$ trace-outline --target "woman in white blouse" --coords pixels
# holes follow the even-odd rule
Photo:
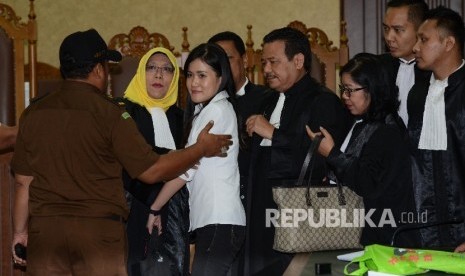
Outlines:
[[[196,233],[196,248],[191,275],[226,275],[244,241],[245,233],[245,213],[239,197],[240,180],[237,159],[239,148],[239,136],[237,118],[233,103],[235,90],[228,58],[223,49],[215,44],[207,43],[198,46],[191,52],[185,64],[186,82],[190,97],[190,104],[186,111],[186,133],[189,133],[186,146],[195,142],[199,133],[209,121],[215,121],[211,133],[226,133],[232,135],[233,145],[224,149],[224,157],[202,158],[198,165],[181,176],[167,183],[151,206],[152,212],[147,223],[147,227],[151,232],[154,226],[161,227],[160,218],[157,213],[175,192],[187,183],[190,193],[190,230]]]

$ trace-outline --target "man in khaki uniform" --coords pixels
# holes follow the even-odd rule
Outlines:
[[[185,149],[161,156],[157,155],[141,136],[129,114],[125,112],[124,106],[116,104],[104,94],[108,77],[108,60],[118,61],[122,58],[119,52],[108,50],[105,42],[95,30],[74,33],[65,38],[60,48],[60,65],[65,81],[60,90],[34,102],[21,116],[19,133],[12,163],[16,180],[13,247],[18,243],[28,246],[28,274],[35,275],[126,275],[126,242],[124,221],[128,214],[121,177],[123,166],[131,176],[149,184],[175,178],[194,165],[201,157],[216,155],[226,151],[231,142],[229,135],[214,135],[207,133],[213,124],[208,124],[199,136],[197,143]],[[26,261],[14,255],[14,262],[25,265]]]

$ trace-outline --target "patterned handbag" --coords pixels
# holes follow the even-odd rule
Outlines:
[[[363,202],[361,197],[347,187],[343,186],[337,181],[336,185],[314,186],[310,185],[313,167],[312,157],[317,150],[322,138],[318,134],[313,140],[305,159],[296,185],[291,187],[273,187],[273,197],[278,207],[278,214],[279,218],[275,220],[275,235],[273,248],[278,251],[289,253],[309,252],[327,250],[361,248],[360,240],[363,218]],[[307,169],[310,169],[307,186],[302,185]]]

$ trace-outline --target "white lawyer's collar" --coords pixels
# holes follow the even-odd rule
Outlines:
[[[236,96],[239,97],[245,95],[245,87],[249,82],[248,78],[246,78],[245,82],[241,87],[236,93]]]

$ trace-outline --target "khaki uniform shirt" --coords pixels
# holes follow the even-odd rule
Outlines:
[[[129,114],[125,112],[124,106],[119,106],[93,86],[83,82],[67,80],[60,90],[35,102],[25,110],[20,119],[20,127],[12,163],[12,167],[15,173],[34,177],[29,190],[29,207],[31,216],[47,216],[64,215],[94,217],[104,217],[114,215],[126,217],[128,213],[121,176],[123,166],[132,177],[137,177],[154,163],[158,157],[140,134]]]

